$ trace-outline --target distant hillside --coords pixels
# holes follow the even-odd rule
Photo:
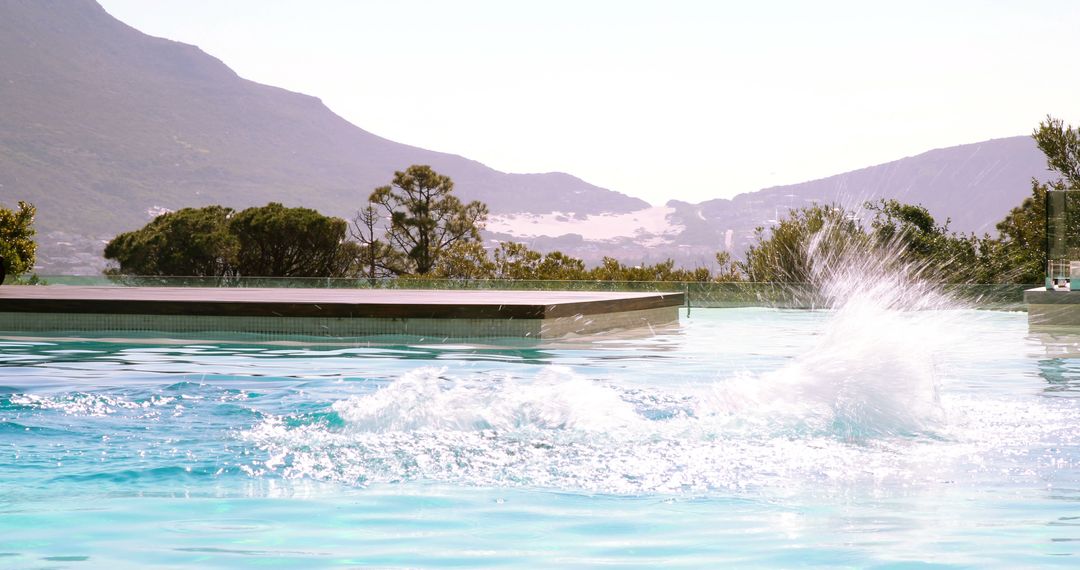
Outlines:
[[[490,226],[503,239],[520,239],[543,249],[559,249],[596,263],[602,256],[615,254],[633,262],[655,262],[671,257],[684,266],[708,266],[717,251],[728,250],[738,259],[753,241],[755,227],[768,228],[789,215],[789,210],[816,204],[836,203],[858,210],[865,202],[887,197],[927,207],[940,223],[950,218],[952,231],[996,234],[995,224],[1031,193],[1031,178],[1048,179],[1045,158],[1030,137],[1019,136],[929,151],[912,157],[804,183],[769,188],[726,199],[715,199],[696,204],[671,199],[665,206],[625,214],[597,216],[557,223],[559,216],[514,215],[497,218]],[[658,213],[666,218],[666,227],[654,221]],[[590,234],[604,239],[581,239],[586,228]]]
[[[141,226],[160,210],[215,203],[241,207],[277,201],[349,217],[374,187],[389,182],[393,171],[420,162],[452,177],[462,198],[483,200],[502,220],[493,220],[491,237],[521,239],[543,249],[557,248],[594,262],[609,254],[630,262],[657,261],[670,257],[687,266],[711,263],[714,251],[728,249],[740,257],[757,226],[769,226],[791,209],[817,202],[838,202],[852,207],[881,196],[924,205],[940,220],[951,218],[954,231],[993,232],[994,224],[1030,192],[1030,177],[1046,177],[1045,161],[1029,137],[1007,138],[937,150],[832,177],[693,204],[673,200],[664,208],[651,208],[641,200],[595,186],[567,174],[506,174],[461,157],[399,144],[360,129],[332,113],[318,99],[241,79],[223,63],[192,46],[150,37],[114,19],[92,0],[0,0],[0,203],[28,200],[39,206],[40,273],[99,273],[104,263],[100,256],[104,238]],[[607,237],[586,240],[583,228]],[[388,84],[388,78],[370,78],[373,86]]]
[[[352,125],[326,108],[318,99],[241,79],[220,61],[189,45],[150,37],[114,19],[92,0],[0,0],[0,204],[25,199],[38,205],[41,233],[59,232],[72,236],[106,236],[142,226],[157,210],[216,203],[241,207],[277,201],[349,217],[374,187],[389,182],[393,171],[415,163],[427,164],[452,177],[462,198],[484,200],[494,212],[623,212],[647,207],[646,202],[594,186],[567,174],[506,174],[459,156],[434,152],[386,140]],[[391,78],[374,78],[371,85],[388,85]]]
[[[674,201],[667,203],[676,210],[668,219],[685,228],[674,243],[690,246],[715,247],[730,241],[732,250],[741,252],[750,241],[756,226],[769,227],[789,210],[815,203],[836,203],[855,208],[869,200],[892,198],[908,203],[924,205],[940,222],[951,219],[950,228],[956,231],[995,234],[995,224],[1031,193],[1031,178],[1047,179],[1048,175],[1045,158],[1030,137],[1018,136],[935,150],[887,163],[804,183],[774,187],[739,195],[732,199],[716,199],[696,204]]]

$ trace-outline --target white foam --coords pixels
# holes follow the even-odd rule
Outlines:
[[[84,393],[76,392],[58,396],[46,396],[28,393],[12,395],[10,399],[11,404],[37,409],[58,411],[67,415],[78,416],[106,416],[122,410],[149,410],[173,405],[176,398],[167,396],[153,396],[148,399],[140,401],[132,401],[126,398],[93,393]]]
[[[848,252],[831,252],[813,272],[828,301],[830,314],[813,348],[775,369],[761,373],[745,372],[711,382],[635,384],[553,366],[532,377],[504,372],[453,376],[444,369],[426,367],[408,372],[376,392],[335,402],[331,407],[342,422],[296,424],[273,416],[241,435],[266,454],[251,464],[249,472],[360,483],[424,479],[479,485],[521,485],[617,493],[693,493],[742,488],[799,489],[821,484],[917,484],[976,474],[983,466],[1008,461],[994,442],[1007,437],[1015,446],[1036,445],[1040,438],[1076,421],[1078,414],[1049,401],[1036,404],[1046,424],[1001,416],[1010,403],[963,399],[942,400],[941,352],[979,356],[979,348],[965,344],[964,328],[972,314],[919,279],[919,269],[901,264],[896,252],[857,257]]]
[[[334,403],[332,407],[349,425],[351,430],[376,432],[426,430],[507,430],[527,428],[604,430],[622,428],[638,419],[629,404],[621,400],[613,390],[587,380],[562,367],[551,367],[530,381],[507,378],[450,379],[444,376],[446,370],[427,367],[409,372],[385,388],[369,396],[351,398]]]

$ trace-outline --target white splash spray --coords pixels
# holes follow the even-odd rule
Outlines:
[[[354,397],[334,403],[332,407],[349,426],[349,430],[369,432],[406,432],[420,430],[450,430],[457,431],[490,430],[504,431],[526,429],[599,431],[621,429],[639,420],[630,405],[620,399],[617,393],[574,374],[566,367],[551,367],[527,382],[509,377],[499,379],[481,378],[452,379],[445,376],[445,369],[426,367],[409,372],[384,389],[366,397]]]
[[[962,340],[960,306],[919,278],[919,268],[900,263],[897,251],[868,255],[854,251],[833,251],[814,266],[814,279],[832,311],[814,348],[774,371],[719,379],[706,389],[683,384],[627,387],[616,381],[591,378],[556,366],[532,378],[485,374],[454,378],[441,369],[423,368],[409,372],[377,392],[336,402],[331,406],[341,425],[270,418],[243,435],[270,457],[250,467],[252,473],[337,480],[352,483],[435,480],[481,485],[524,485],[621,493],[706,491],[754,486],[803,484],[823,479],[882,478],[899,472],[888,452],[929,441],[946,420],[938,391],[937,353]]]

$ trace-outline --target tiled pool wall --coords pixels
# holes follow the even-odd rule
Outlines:
[[[1029,325],[1045,327],[1064,326],[1080,326],[1080,291],[1054,291],[1046,290],[1044,286],[1025,291],[1025,300],[1027,304]]]
[[[609,330],[653,327],[678,321],[678,306],[653,309],[542,319],[441,318],[347,318],[157,315],[132,314],[0,312],[0,335],[28,336],[33,334],[92,336],[103,337],[120,335],[155,336],[166,335],[212,339],[239,334],[250,340],[278,340],[299,337],[316,337],[326,339],[359,339],[384,336],[401,335],[439,340],[456,340],[502,338],[547,339],[574,334],[587,334]]]

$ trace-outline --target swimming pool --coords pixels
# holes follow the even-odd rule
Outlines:
[[[949,567],[1075,566],[1080,545],[1080,365],[1077,335],[1029,332],[1025,314],[957,309],[908,311],[856,306],[850,310],[696,309],[679,326],[646,338],[612,338],[522,346],[384,344],[360,347],[71,340],[3,341],[0,354],[0,567],[329,567],[642,566],[689,567],[810,565],[864,567],[926,563]]]

